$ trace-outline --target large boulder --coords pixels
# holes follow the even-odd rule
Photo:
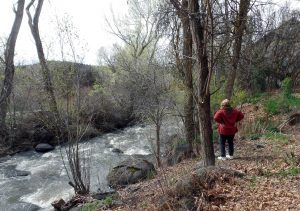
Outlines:
[[[51,145],[46,143],[41,143],[39,144],[35,147],[35,151],[43,153],[51,151],[54,149],[54,146]]]
[[[153,164],[150,162],[144,159],[136,158],[131,158],[129,159],[124,161],[112,169],[112,171],[108,174],[107,179],[110,186],[114,188],[119,187],[123,187],[129,184],[133,184],[146,179],[150,177],[155,173],[155,169]]]

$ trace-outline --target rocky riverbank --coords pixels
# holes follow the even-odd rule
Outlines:
[[[13,128],[8,130],[3,134],[0,135],[0,157],[11,155],[21,152],[33,150],[40,144],[46,144],[53,147],[57,145],[65,142],[77,136],[78,129],[81,131],[79,135],[81,141],[87,140],[115,130],[124,128],[130,125],[134,124],[134,119],[130,117],[131,113],[113,112],[105,114],[101,112],[82,115],[80,125],[72,125],[72,123],[67,127],[59,127],[61,138],[59,139],[56,134],[57,129],[54,128],[53,122],[55,122],[54,115],[49,112],[41,111],[29,113],[15,124]],[[85,121],[87,115],[92,117]]]

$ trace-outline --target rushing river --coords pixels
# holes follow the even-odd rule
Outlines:
[[[61,198],[65,200],[69,199],[74,193],[73,189],[68,184],[69,180],[65,171],[61,156],[61,152],[65,152],[63,148],[56,147],[54,151],[42,154],[32,151],[17,154],[11,157],[0,158],[0,211],[17,211],[52,210],[51,203],[55,200]],[[108,189],[106,178],[108,171],[119,162],[135,154],[144,155],[151,154],[151,145],[149,140],[154,136],[153,127],[149,126],[145,127],[136,126],[114,133],[110,133],[80,144],[80,149],[91,151],[91,188],[93,192],[99,188],[103,190]],[[170,124],[164,127],[165,129],[163,134],[168,135],[174,134],[178,130],[176,125]],[[125,153],[116,153],[112,152],[112,148],[118,148]],[[21,175],[23,171],[31,172],[28,176]]]

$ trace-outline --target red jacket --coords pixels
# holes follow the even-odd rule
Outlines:
[[[224,135],[234,135],[238,130],[236,126],[236,123],[244,118],[244,114],[238,110],[236,109],[232,109],[232,110],[227,112],[223,109],[221,109],[217,111],[214,116],[214,119],[218,124],[219,122],[218,129],[219,134]]]

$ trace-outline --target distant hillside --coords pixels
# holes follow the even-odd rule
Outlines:
[[[271,31],[251,46],[251,49],[248,48],[249,54],[241,66],[248,72],[242,75],[243,81],[247,82],[248,89],[253,89],[250,84],[259,84],[261,91],[265,91],[266,89],[279,87],[281,81],[286,77],[291,77],[295,86],[300,79],[300,22],[295,18],[293,18],[283,23],[277,28]]]
[[[62,77],[66,79],[67,80],[71,80],[72,77],[73,82],[77,81],[77,78],[79,78],[80,84],[82,86],[92,86],[93,84],[96,80],[99,75],[96,70],[100,68],[99,67],[80,63],[76,63],[63,61],[48,61],[48,65],[53,74],[52,73],[52,77]],[[20,70],[25,70],[24,73],[27,70],[31,70],[31,71],[27,71],[27,73],[32,73],[32,70],[35,72],[40,70],[40,64],[36,64],[19,66]]]

